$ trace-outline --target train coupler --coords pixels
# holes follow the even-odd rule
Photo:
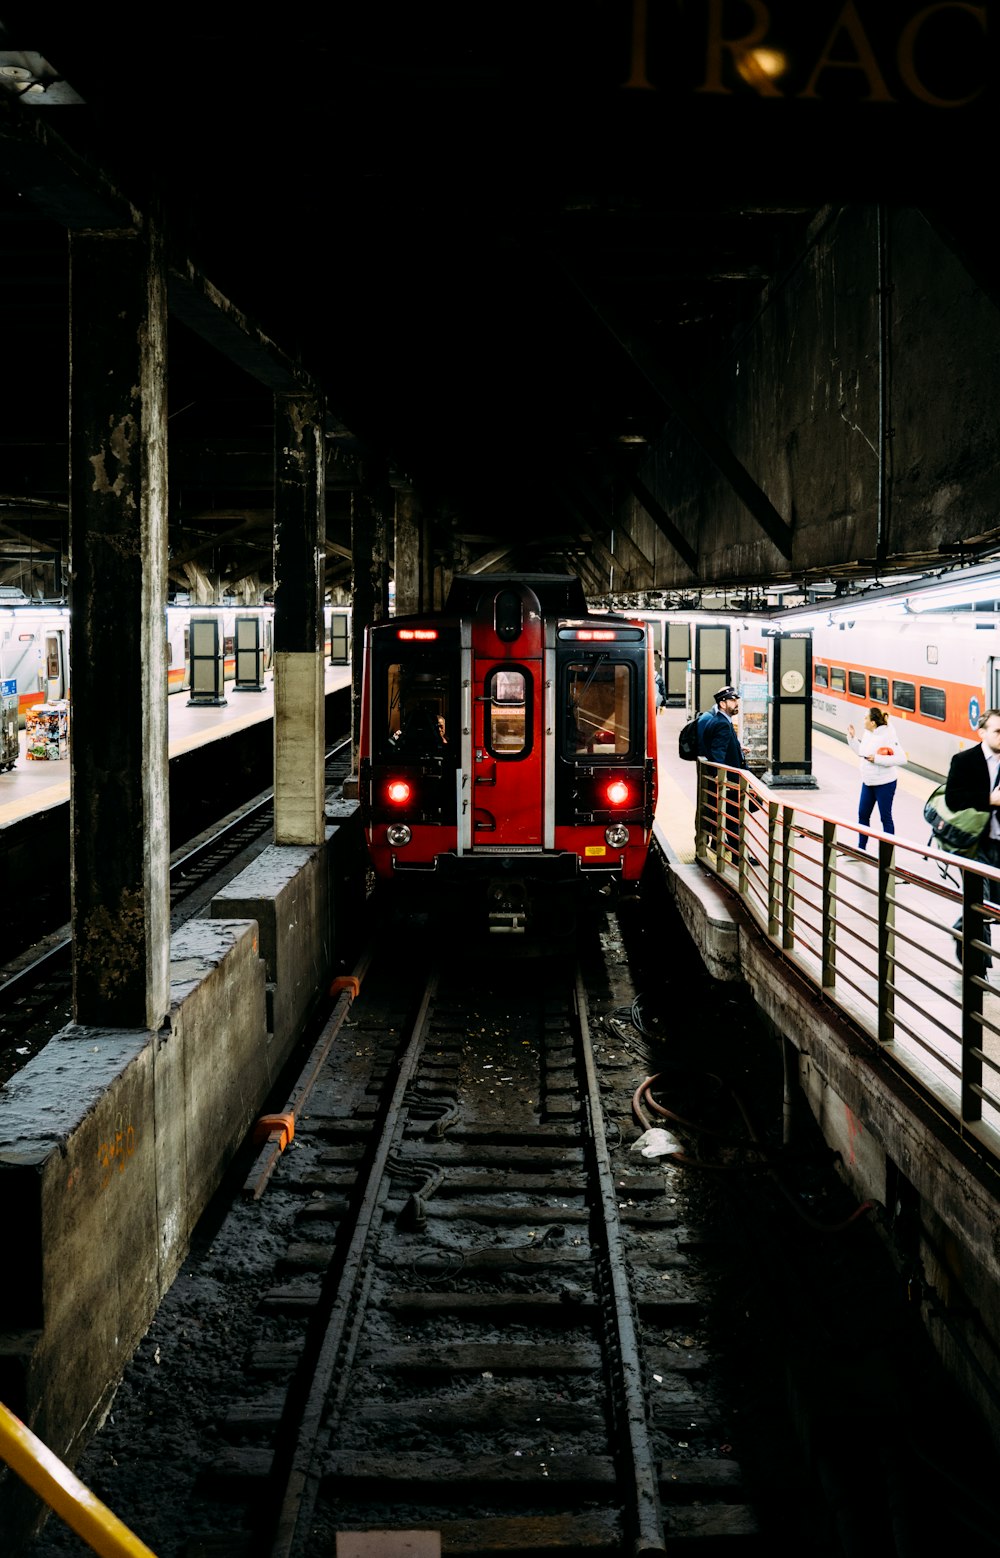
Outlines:
[[[523,881],[496,880],[489,884],[487,895],[488,907],[488,927],[490,933],[511,933],[522,934],[526,931],[528,909],[526,888]]]

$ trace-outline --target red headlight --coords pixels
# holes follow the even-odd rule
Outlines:
[[[411,792],[410,785],[404,780],[389,781],[387,788],[387,795],[390,802],[397,805],[403,805],[409,800]]]
[[[625,781],[619,779],[613,781],[607,785],[605,793],[609,804],[616,807],[624,805],[628,802],[630,795],[629,787]]]

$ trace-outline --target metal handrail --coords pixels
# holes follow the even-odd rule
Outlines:
[[[828,999],[864,1030],[902,1071],[988,1153],[1000,1161],[1000,949],[990,945],[990,925],[1000,921],[1000,870],[858,824],[858,820],[821,810],[807,798],[774,793],[751,773],[699,759],[695,815],[695,857],[737,893],[759,930]],[[995,883],[996,905],[983,900],[986,883]],[[996,957],[996,985],[988,977]],[[859,836],[869,845],[865,852],[856,847]],[[962,915],[964,935],[952,925]]]
[[[154,1554],[75,1476],[41,1440],[6,1407],[0,1402],[0,1458],[102,1558],[155,1558]]]

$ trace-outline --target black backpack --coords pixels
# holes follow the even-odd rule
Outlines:
[[[699,755],[699,741],[698,732],[701,716],[699,713],[682,727],[678,735],[678,753],[680,758],[684,760],[696,760]]]
[[[933,842],[946,852],[969,857],[977,853],[981,839],[990,822],[990,812],[968,808],[956,811],[948,807],[944,799],[946,786],[943,782],[935,788],[927,799],[923,809],[924,819],[931,825]]]

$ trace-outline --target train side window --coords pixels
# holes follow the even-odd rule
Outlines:
[[[566,669],[566,755],[595,754],[617,755],[629,752],[632,740],[630,666],[624,663],[612,663],[599,657],[588,661],[570,663]]]
[[[755,672],[763,673],[766,668],[766,662],[763,650],[757,649],[752,650],[752,667]]]
[[[529,703],[530,683],[523,671],[502,667],[491,672],[485,681],[484,692],[486,700],[485,743],[492,755],[499,757],[521,757],[528,748],[530,737]]]
[[[850,695],[864,699],[866,696],[866,677],[864,672],[850,671],[848,674],[848,690]]]
[[[825,664],[815,663],[813,668],[814,674],[814,684],[818,687],[828,687],[829,683],[829,673],[828,668]]]
[[[911,682],[905,681],[892,681],[892,702],[895,707],[907,712],[914,712],[916,707],[915,685]]]
[[[889,697],[888,681],[886,677],[872,675],[869,679],[869,699],[873,704],[888,705]]]
[[[921,715],[934,720],[944,721],[946,717],[946,695],[944,689],[932,686],[922,686],[919,690],[919,711]]]
[[[846,692],[846,674],[845,669],[841,667],[831,666],[830,671],[830,687],[832,691],[842,692]]]

